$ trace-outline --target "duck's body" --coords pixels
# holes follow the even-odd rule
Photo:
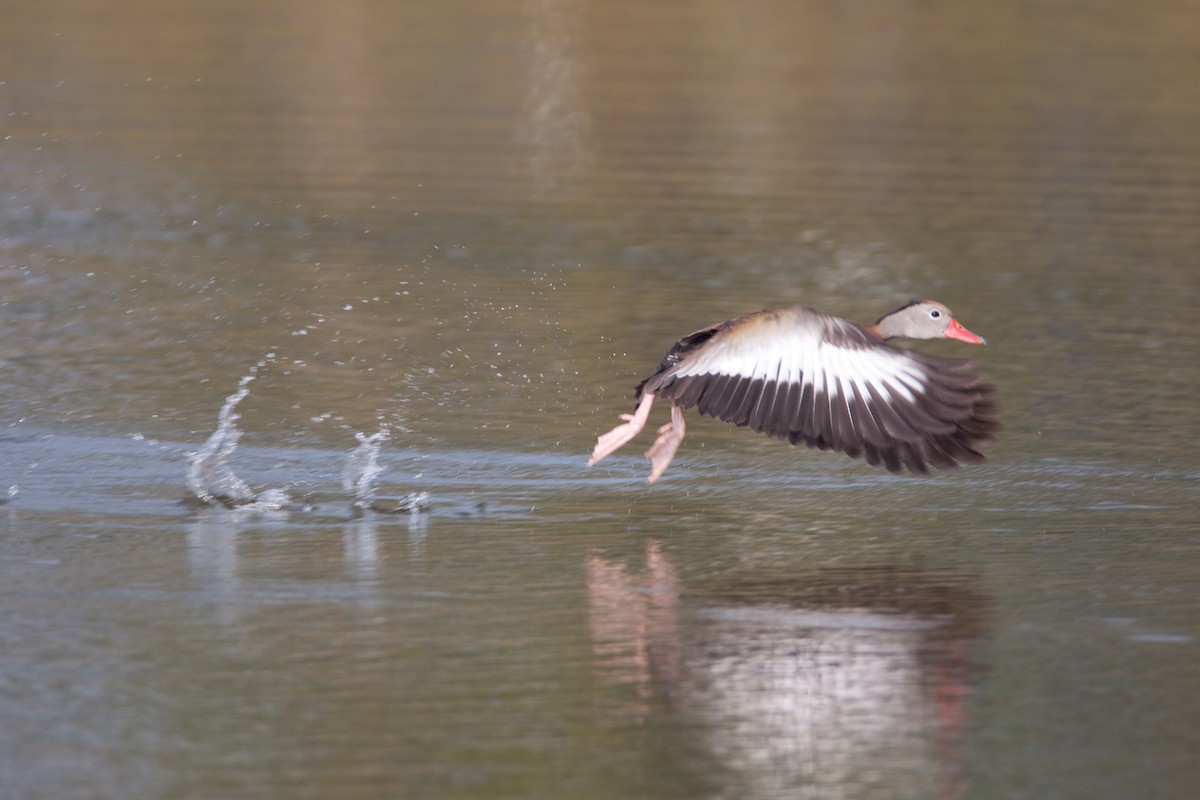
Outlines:
[[[672,421],[660,428],[658,440],[645,455],[652,460],[651,483],[664,473],[684,437],[683,411],[694,406],[703,414],[809,447],[839,451],[896,472],[905,468],[923,474],[929,465],[945,470],[984,460],[978,448],[990,442],[999,424],[988,417],[994,410],[991,387],[970,371],[970,361],[939,359],[886,345],[889,338],[952,338],[981,345],[985,341],[959,324],[945,306],[932,301],[914,301],[867,327],[802,306],[776,311],[762,311],[707,327],[681,338],[668,351],[656,371],[637,387],[637,412],[621,416],[625,422],[599,438],[588,465],[594,464],[628,442],[643,428],[656,396],[672,400]]]

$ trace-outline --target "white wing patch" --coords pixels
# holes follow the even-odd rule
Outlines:
[[[785,382],[803,385],[812,384],[816,395],[842,396],[848,401],[857,396],[865,402],[871,398],[868,386],[872,386],[888,402],[895,403],[897,398],[909,403],[916,402],[916,395],[924,393],[924,376],[920,364],[904,352],[885,347],[844,348],[825,340],[819,325],[805,326],[765,324],[751,336],[732,335],[714,338],[697,354],[681,362],[673,372],[680,377],[711,374],[746,377],[756,380]]]

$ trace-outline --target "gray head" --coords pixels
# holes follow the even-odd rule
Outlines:
[[[985,340],[960,324],[945,305],[931,300],[914,300],[908,304],[884,316],[868,329],[885,340],[896,337],[919,339],[949,338],[973,344],[986,344]]]

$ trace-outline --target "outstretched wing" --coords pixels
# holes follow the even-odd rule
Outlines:
[[[992,441],[999,426],[994,419],[993,389],[972,371],[971,361],[934,358],[888,346],[855,324],[807,308],[775,312],[763,312],[689,334],[674,345],[657,371],[638,388],[672,400],[678,405],[797,444],[842,452],[895,471],[927,472],[927,464],[946,470],[985,459],[978,449]]]

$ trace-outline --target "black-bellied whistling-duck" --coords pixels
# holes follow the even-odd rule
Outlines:
[[[651,460],[650,484],[663,475],[685,435],[683,411],[694,406],[704,414],[808,447],[838,451],[899,473],[905,466],[914,473],[927,473],[927,464],[945,470],[985,460],[978,448],[991,442],[1000,425],[994,419],[993,388],[972,372],[973,361],[935,358],[884,344],[894,337],[921,339],[948,338],[981,345],[986,340],[963,327],[943,304],[928,300],[914,300],[867,327],[805,307],[755,313],[707,327],[685,336],[672,345],[653,375],[638,384],[636,412],[620,415],[625,422],[599,438],[588,463],[589,467],[619,449],[643,429],[656,396],[671,400],[671,422],[662,426],[646,457]]]

